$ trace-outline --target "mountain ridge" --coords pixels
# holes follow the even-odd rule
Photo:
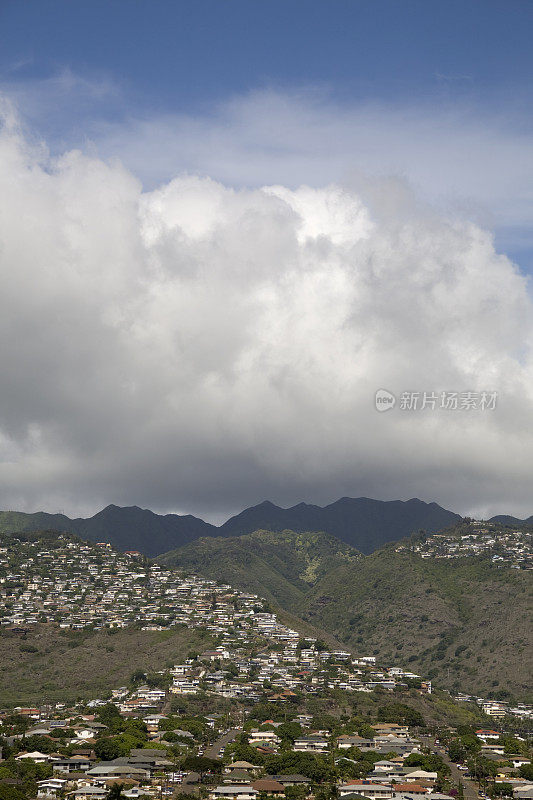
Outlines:
[[[517,526],[533,526],[533,515],[523,519],[511,516],[512,515],[497,515],[486,521],[493,523],[499,523],[504,525]]]
[[[401,539],[421,529],[431,533],[454,524],[461,519],[460,515],[443,508],[434,502],[428,503],[419,499],[382,501],[369,498],[343,497],[323,507],[303,502],[285,509],[267,500],[243,510],[218,527],[192,515],[167,514],[163,515],[135,506],[119,507],[112,503],[91,517],[70,519],[67,515],[42,512],[29,513],[9,511],[0,512],[0,532],[11,533],[47,528],[74,533],[91,541],[108,541],[120,550],[137,550],[151,557],[163,554],[203,537],[232,537],[249,534],[257,530],[327,533],[364,553],[372,552],[388,542]]]

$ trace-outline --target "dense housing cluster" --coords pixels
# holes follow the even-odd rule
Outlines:
[[[495,566],[527,570],[533,569],[533,530],[526,528],[517,528],[481,521],[463,522],[458,528],[429,536],[417,537],[410,545],[401,545],[395,549],[399,552],[407,549],[418,554],[423,558],[450,559],[484,555],[489,557]]]

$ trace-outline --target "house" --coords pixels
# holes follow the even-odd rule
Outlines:
[[[118,765],[114,763],[108,763],[102,762],[88,770],[87,774],[95,779],[104,780],[114,778],[133,778],[139,780],[145,780],[149,779],[150,775],[149,771],[128,765]]]
[[[193,734],[189,731],[185,731],[181,729],[175,729],[171,732],[178,736],[191,741],[195,740]]]
[[[104,800],[104,799],[108,793],[108,789],[104,787],[89,785],[75,790],[68,795],[76,800]]]
[[[148,732],[152,733],[159,731],[159,725],[161,721],[166,719],[166,715],[156,714],[146,715],[143,720],[147,728]]]
[[[274,745],[278,745],[281,741],[274,731],[266,729],[268,730],[258,730],[252,731],[248,734],[248,738],[250,745],[254,745],[258,743],[265,743]]]
[[[255,781],[252,785],[253,789],[259,792],[264,792],[271,796],[280,796],[284,795],[285,791],[283,784],[271,779],[265,778]]]
[[[516,800],[533,800],[533,783],[529,784],[525,784],[513,788],[513,798]]]
[[[377,772],[390,773],[397,769],[398,765],[395,762],[387,760],[381,760],[374,763],[374,771]]]
[[[183,677],[175,677],[172,685],[170,688],[170,692],[174,694],[194,694],[199,692],[199,681],[196,679],[190,679]]]
[[[236,761],[229,764],[224,768],[224,772],[230,774],[234,772],[244,770],[250,772],[260,771],[261,767],[253,765],[249,762],[240,760],[242,761]]]
[[[375,729],[377,735],[381,735],[392,734],[398,737],[407,737],[409,733],[408,726],[395,723],[376,723],[371,726]]]
[[[486,741],[491,740],[498,741],[500,737],[500,733],[496,731],[489,729],[480,729],[475,731],[475,735],[479,738]]]
[[[265,776],[268,778],[277,782],[281,784],[285,787],[292,786],[305,786],[310,783],[310,779],[302,775],[296,774],[289,774],[287,775],[277,775]]]
[[[296,752],[306,752],[325,753],[328,749],[328,740],[321,736],[314,736],[312,735],[307,737],[303,737],[296,739],[292,749]]]
[[[363,751],[375,750],[377,746],[376,742],[372,739],[368,739],[355,735],[351,736],[347,735],[340,735],[337,740],[337,747],[340,749],[348,749],[351,747],[356,747]]]
[[[49,763],[52,759],[50,755],[42,753],[38,751],[34,751],[30,752],[23,752],[16,756],[16,760],[31,760],[38,764],[43,763]]]
[[[54,770],[67,773],[78,772],[85,772],[92,767],[92,763],[89,758],[81,756],[72,756],[74,757],[57,759],[53,764]]]
[[[406,793],[410,795],[414,795],[419,796],[427,794],[432,790],[429,787],[414,783],[397,783],[393,786],[396,793]]]
[[[76,738],[82,740],[86,740],[94,738],[95,734],[95,730],[87,727],[88,728],[75,729],[74,733],[75,733]]]
[[[419,769],[414,769],[406,772],[405,777],[405,782],[417,782],[421,780],[428,781],[436,781],[438,777],[437,772],[431,772]]]
[[[392,786],[388,784],[382,784],[364,780],[350,781],[346,783],[338,785],[338,798],[344,798],[350,795],[357,794],[372,800],[392,800],[394,792]]]
[[[250,785],[235,785],[223,785],[215,787],[210,793],[209,796],[211,800],[255,800],[259,792]]]
[[[42,780],[38,782],[38,797],[56,797],[62,790],[66,782],[66,779],[48,778],[49,779]]]

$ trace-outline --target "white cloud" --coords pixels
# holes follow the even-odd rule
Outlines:
[[[322,185],[332,182],[358,184],[361,175],[405,178],[431,202],[474,216],[482,222],[510,233],[529,231],[528,242],[532,243],[531,222],[533,211],[533,149],[528,120],[519,116],[515,109],[500,107],[496,113],[465,105],[397,103],[388,105],[353,101],[334,102],[324,92],[310,91],[292,92],[260,91],[222,103],[209,113],[185,114],[131,114],[119,120],[95,122],[89,134],[102,156],[119,156],[149,187],[184,171],[206,175],[230,185],[254,186],[278,183],[295,188],[301,184]]]
[[[0,137],[0,320],[2,393],[0,405],[0,475],[3,507],[84,509],[112,502],[204,512],[232,509],[267,497],[282,502],[331,500],[343,494],[434,499],[464,512],[473,506],[528,512],[533,446],[528,428],[533,409],[531,355],[532,308],[524,279],[509,260],[495,252],[490,233],[473,224],[437,214],[416,200],[401,180],[369,180],[356,191],[350,184],[232,189],[213,179],[185,174],[147,193],[127,168],[75,150],[54,159],[26,142],[13,118]],[[377,413],[373,407],[374,391],[382,386],[391,390],[498,390],[500,407],[494,412]]]

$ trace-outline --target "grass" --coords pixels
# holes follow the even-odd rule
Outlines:
[[[60,700],[68,702],[106,696],[112,688],[127,684],[132,671],[139,669],[149,672],[164,669],[184,659],[191,650],[202,650],[213,646],[213,639],[204,631],[180,627],[170,631],[156,632],[133,629],[70,632],[61,630],[51,625],[37,625],[26,635],[16,634],[4,629],[0,629],[0,707],[52,702]]]
[[[416,555],[385,549],[353,565],[335,570],[318,583],[295,611],[314,624],[327,629],[360,654],[376,654],[389,663],[410,666],[413,671],[432,678],[441,686],[485,695],[503,693],[522,699],[528,699],[529,671],[525,654],[533,649],[531,617],[532,595],[530,573],[493,567],[486,559],[476,558],[448,561],[423,559]]]

